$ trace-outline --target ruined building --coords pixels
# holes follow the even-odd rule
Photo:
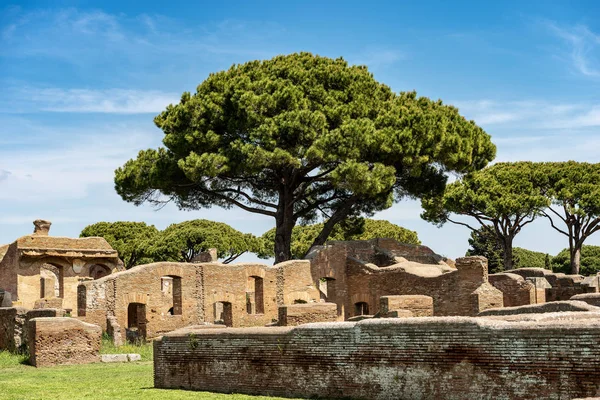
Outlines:
[[[215,263],[182,263],[164,262],[142,265],[92,281],[81,283],[78,289],[78,301],[77,314],[80,319],[102,326],[104,330],[124,329],[128,338],[139,337],[154,337],[169,331],[187,326],[207,323],[238,327],[263,326],[278,321],[278,307],[288,304],[301,303],[318,303],[319,294],[311,277],[309,261],[297,260],[270,266],[252,263],[227,264]],[[107,319],[111,321],[112,327],[107,325]]]
[[[487,261],[484,257],[467,257],[458,259],[455,263],[436,254],[429,247],[403,244],[391,239],[374,239],[367,241],[333,241],[312,250],[308,256],[311,262],[311,271],[313,279],[320,288],[322,299],[337,304],[340,318],[345,319],[364,314],[375,314],[379,312],[380,298],[384,296],[401,295],[421,295],[430,296],[433,300],[433,311],[435,316],[450,316],[455,315],[474,316],[486,308],[503,307],[503,293],[488,282]]]
[[[102,238],[70,238],[49,236],[50,221],[36,220],[33,234],[21,237],[11,244],[0,247],[0,306],[19,306],[32,309],[46,307],[75,309],[77,304],[77,285],[81,279],[95,279],[123,269],[116,251]]]

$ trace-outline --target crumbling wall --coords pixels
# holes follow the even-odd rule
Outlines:
[[[309,262],[296,260],[269,266],[253,263],[226,264],[214,263],[181,263],[163,262],[137,266],[127,271],[114,274],[95,280],[80,283],[78,291],[78,319],[99,325],[107,330],[107,317],[114,316],[118,325],[126,332],[134,329],[145,337],[150,338],[190,325],[205,323],[219,323],[231,326],[263,326],[278,321],[278,306],[297,301],[315,302],[319,300],[318,291],[313,284]],[[133,304],[139,308],[133,316],[131,308]]]
[[[599,278],[597,275],[589,277],[584,277],[580,275],[566,275],[562,273],[555,273],[550,270],[539,268],[522,268],[509,271],[512,273],[519,275],[525,278],[545,278],[550,285],[545,291],[545,301],[555,301],[568,300],[575,295],[585,293],[597,293],[599,290]]]
[[[30,310],[20,307],[11,307],[7,308],[0,308],[0,350],[6,350],[12,352],[27,352],[27,324],[29,320],[39,317],[53,317],[62,316],[63,311],[59,309],[46,309]]]
[[[278,321],[280,326],[295,326],[308,323],[317,322],[333,322],[337,320],[337,307],[335,303],[310,303],[306,304],[296,304],[280,306],[279,309],[279,316]]]
[[[573,320],[566,324],[558,319],[542,322],[511,322],[461,317],[401,319],[372,319],[359,322],[309,324],[294,328],[213,329],[184,334],[166,335],[154,343],[154,383],[156,388],[170,388],[257,395],[311,398],[426,399],[564,399],[597,395],[600,390],[600,372],[595,363],[600,357],[600,326],[596,320]]]
[[[520,275],[508,273],[489,274],[489,281],[492,285],[503,293],[503,302],[505,307],[522,306],[520,305],[536,304],[536,289],[533,283],[528,281]]]
[[[389,314],[395,312],[393,316],[402,315],[408,315],[404,313],[398,313],[397,311],[402,310],[409,311],[411,316],[418,317],[434,316],[433,300],[430,296],[416,295],[405,295],[403,296],[382,296],[380,299],[380,313],[382,318],[384,318],[393,315]]]
[[[60,318],[35,318],[28,322],[28,344],[30,355],[29,362],[34,366],[38,367],[74,364],[84,364],[100,361],[100,350],[102,330],[99,326],[83,322],[73,318]]]
[[[335,242],[326,246],[313,249],[309,255],[314,282],[326,280],[328,292],[325,301],[337,303],[339,315],[346,319],[356,316],[361,309],[361,305],[367,304],[368,314],[376,314],[379,310],[379,300],[381,296],[402,295],[423,295],[433,297],[435,316],[464,315],[473,316],[484,309],[503,306],[502,292],[494,288],[488,281],[487,260],[482,257],[467,257],[456,259],[455,268],[433,256],[431,250],[422,246],[414,246],[402,247],[405,257],[407,248],[422,251],[424,255],[414,255],[414,259],[429,260],[428,264],[405,260],[391,265],[382,267],[369,261],[377,261],[375,252],[400,252],[391,245],[396,241],[380,240],[379,241]],[[384,243],[392,250],[377,248]]]

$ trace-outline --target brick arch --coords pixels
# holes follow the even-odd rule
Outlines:
[[[208,294],[212,300],[211,303],[220,302],[228,302],[234,304],[235,304],[235,297],[232,293],[222,290],[217,290],[216,292]]]
[[[305,291],[293,291],[295,292],[286,293],[284,296],[284,304],[293,304],[295,300],[302,300],[307,302],[308,303],[309,303],[315,300]]]
[[[184,268],[183,266],[179,265],[167,264],[169,265],[161,265],[156,268],[153,273],[158,276],[176,276],[181,277],[185,275]],[[189,268],[195,268],[194,266],[190,265]]]
[[[143,293],[135,292],[131,292],[126,294],[122,297],[124,304],[126,304],[135,303],[146,304],[147,302],[148,295]]]
[[[368,294],[364,293],[356,293],[350,297],[350,301],[353,305],[360,302],[364,302],[369,304],[373,307],[375,305],[371,304],[370,297]]]
[[[258,266],[254,265],[256,266],[250,266],[245,268],[246,276],[249,277],[254,276],[259,277],[264,279],[266,275],[265,269],[262,267]]]

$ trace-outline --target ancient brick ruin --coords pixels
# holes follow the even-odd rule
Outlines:
[[[379,312],[379,304],[381,296],[400,295],[425,295],[433,298],[433,311],[435,316],[450,316],[455,315],[474,316],[486,308],[502,307],[503,303],[503,294],[488,282],[487,259],[480,257],[471,257],[459,258],[454,262],[444,259],[425,246],[402,244],[390,239],[376,239],[367,241],[330,242],[325,246],[313,249],[308,257],[311,262],[311,271],[314,280],[320,287],[322,299],[337,304],[340,317],[344,319],[363,314],[371,315]]]
[[[212,323],[235,327],[263,326],[277,322],[280,306],[302,302],[316,304],[319,300],[319,294],[311,277],[310,262],[299,260],[268,266],[260,264],[180,263],[164,262],[138,266],[126,271],[117,273],[95,280],[81,283],[79,287],[78,317],[84,321],[94,323],[107,329],[107,317],[114,317],[116,322],[128,337],[151,338],[179,328],[202,323]]]
[[[596,395],[600,390],[600,371],[595,367],[600,355],[600,325],[598,312],[545,314],[509,321],[482,318],[444,317],[396,319],[374,319],[358,322],[308,324],[294,328],[272,328],[236,329],[220,330],[198,330],[193,332],[167,334],[154,344],[155,386],[161,388],[180,388],[228,393],[310,398],[429,399],[569,399]]]
[[[116,251],[102,238],[70,238],[49,236],[50,221],[36,220],[34,233],[20,238],[11,244],[0,247],[0,289],[3,306],[18,306],[28,308],[52,308],[75,309],[77,304],[77,286],[82,279],[95,279],[123,269]]]

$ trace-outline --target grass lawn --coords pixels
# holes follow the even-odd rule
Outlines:
[[[27,358],[0,351],[0,399],[50,400],[55,399],[75,400],[80,399],[140,399],[149,400],[158,399],[162,400],[175,399],[218,400],[266,400],[275,398],[229,394],[218,394],[177,390],[153,389],[153,374],[151,346],[129,346],[116,349],[103,342],[103,353],[140,353],[146,361],[134,363],[100,363],[83,365],[37,368],[24,364]]]

